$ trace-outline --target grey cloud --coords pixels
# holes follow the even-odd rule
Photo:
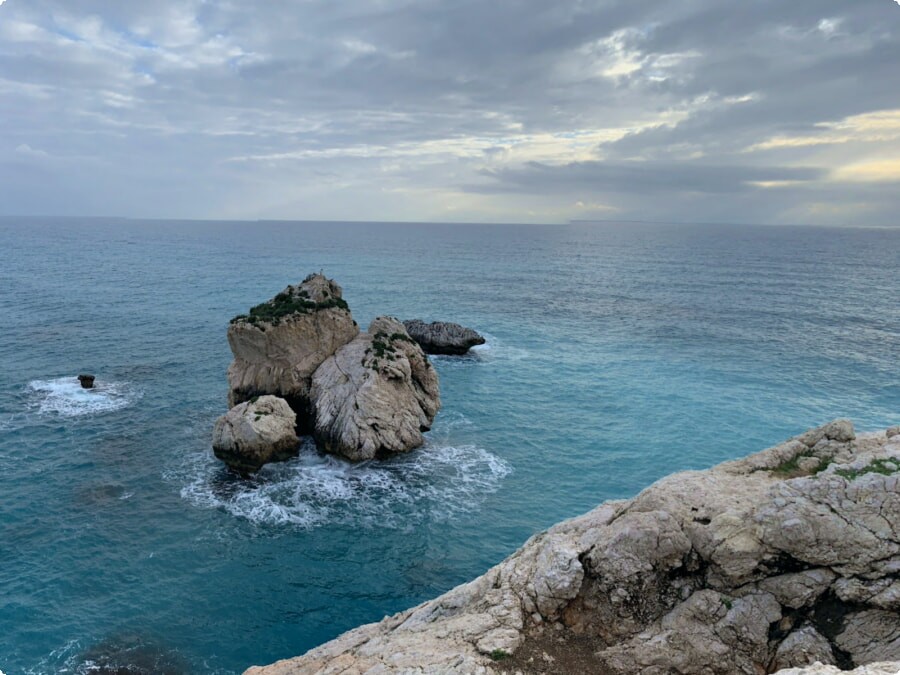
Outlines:
[[[9,213],[51,212],[210,217],[442,218],[448,213],[488,219],[564,219],[583,216],[571,200],[601,201],[623,217],[644,217],[648,207],[635,196],[646,190],[665,197],[689,219],[751,214],[769,223],[805,217],[817,223],[842,219],[835,196],[864,205],[867,222],[887,222],[900,204],[882,185],[838,185],[830,175],[840,165],[880,157],[864,142],[830,149],[792,148],[745,151],[775,136],[815,134],[819,124],[877,110],[900,109],[896,75],[900,59],[900,8],[891,0],[810,0],[725,3],[704,0],[627,2],[608,0],[414,0],[237,2],[233,0],[159,0],[148,4],[105,0],[13,0],[0,9],[0,210]],[[23,145],[65,160],[48,164],[40,175],[18,169]],[[617,130],[587,149],[571,140],[575,134]],[[759,188],[754,182],[795,181],[787,188]]]
[[[812,181],[823,177],[823,170],[810,167],[760,167],[733,165],[712,165],[689,162],[581,162],[559,166],[531,163],[521,168],[483,172],[486,177],[493,179],[491,183],[468,187],[473,191],[489,193],[495,191],[540,191],[582,193],[594,191],[606,194],[620,192],[646,195],[663,193],[682,192],[721,194],[755,190],[754,182]]]

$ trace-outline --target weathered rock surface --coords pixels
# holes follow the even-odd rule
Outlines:
[[[81,374],[77,376],[78,381],[79,379],[80,384],[83,389],[89,389],[93,388],[95,380],[95,376],[88,374]]]
[[[361,334],[322,364],[313,375],[311,395],[315,411],[315,438],[326,451],[342,455],[354,461],[368,460],[389,453],[408,452],[424,443],[422,432],[428,430],[440,406],[438,376],[420,347],[411,339],[400,322],[390,317],[379,317],[372,322],[367,332]]]
[[[253,675],[316,673],[469,673],[594,672],[606,675],[721,674],[760,674],[815,659],[826,663],[782,672],[808,675],[840,672],[826,664],[848,668],[878,661],[897,662],[858,669],[858,675],[900,672],[900,612],[896,602],[900,569],[900,436],[877,432],[856,437],[849,421],[836,421],[752,456],[703,471],[687,471],[662,479],[631,500],[606,502],[592,511],[533,537],[517,552],[479,578],[419,606],[349,632],[297,658],[246,671]]]
[[[312,374],[324,361],[359,334],[359,329],[342,297],[340,285],[320,274],[308,276],[300,285],[289,286],[274,298],[251,309],[249,315],[235,317],[229,327],[227,337],[235,358],[228,370],[229,407],[256,396],[270,394],[286,399],[298,415],[301,429],[308,432],[311,428],[312,415],[309,409],[309,395]]]
[[[475,331],[455,323],[443,322],[426,323],[418,319],[403,321],[407,332],[421,347],[428,354],[462,355],[468,352],[471,347],[485,343],[485,338]]]
[[[778,671],[778,675],[900,675],[900,662],[883,662],[881,663],[874,663],[858,667],[850,671],[842,670],[836,666],[820,664],[797,668],[792,668]]]
[[[243,474],[254,472],[267,462],[282,460],[298,454],[299,440],[295,432],[296,418],[294,412],[285,400],[270,395],[258,397],[237,405],[216,421],[213,433],[213,447],[215,455],[231,467]]]

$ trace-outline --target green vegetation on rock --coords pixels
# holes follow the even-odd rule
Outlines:
[[[853,480],[863,475],[873,473],[883,475],[891,475],[900,472],[900,461],[891,459],[876,459],[869,465],[860,469],[837,469],[835,473],[849,480]]]
[[[826,469],[831,463],[831,459],[818,458],[818,465],[811,469],[805,469],[800,466],[800,461],[805,458],[816,458],[811,452],[799,454],[772,469],[772,472],[787,478],[816,475]]]
[[[296,294],[285,292],[280,293],[270,300],[251,308],[248,315],[238,315],[231,320],[231,324],[240,323],[248,323],[264,330],[263,323],[275,326],[279,325],[282,319],[296,314],[306,315],[318,311],[336,307],[345,310],[349,310],[347,303],[342,298],[330,297],[321,302],[316,302],[309,299],[306,291],[301,290]]]

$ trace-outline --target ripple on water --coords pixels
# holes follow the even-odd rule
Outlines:
[[[83,389],[75,376],[43,380],[34,380],[28,383],[31,404],[41,415],[58,415],[64,417],[75,417],[116,411],[127,407],[140,397],[140,393],[127,383],[119,382],[98,382],[93,389]]]
[[[206,508],[220,508],[233,515],[259,525],[287,525],[306,529],[328,524],[343,524],[397,529],[425,519],[444,520],[477,507],[488,493],[494,492],[511,469],[505,461],[485,450],[471,445],[453,446],[428,445],[411,453],[386,460],[354,464],[335,457],[319,453],[311,442],[306,441],[298,457],[287,462],[267,465],[251,479],[239,479],[208,453],[197,453],[167,477],[183,484],[181,496],[195,505]]]
[[[48,672],[64,673],[72,675],[186,675],[192,671],[190,664],[175,650],[167,648],[160,643],[138,635],[121,634],[108,638],[85,649],[79,641],[75,640],[52,652],[38,670],[27,671],[29,675],[42,675]]]

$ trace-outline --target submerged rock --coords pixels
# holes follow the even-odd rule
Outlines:
[[[428,430],[440,406],[438,376],[420,347],[412,340],[400,322],[390,317],[379,317],[372,322],[367,332],[361,334],[322,364],[313,375],[311,395],[315,411],[315,438],[323,449],[355,461],[366,460],[392,453],[406,452],[422,445],[424,441],[422,433]]]
[[[309,403],[309,395],[312,374],[324,361],[360,333],[342,296],[340,285],[320,274],[309,275],[300,285],[290,286],[270,300],[251,309],[249,314],[235,317],[228,328],[228,341],[235,359],[228,369],[229,405],[233,406],[255,396],[271,394],[286,399],[298,415],[299,426],[304,432],[311,429],[312,416]]]
[[[76,377],[79,381],[82,388],[87,389],[92,389],[94,385],[95,379],[95,375],[85,374],[81,374]]]
[[[900,616],[896,588],[900,560],[900,436],[881,432],[856,436],[849,421],[837,421],[746,458],[701,471],[685,471],[660,480],[633,499],[607,502],[590,512],[532,537],[521,549],[477,579],[417,607],[351,631],[295,659],[247,671],[248,675],[278,675],[331,672],[428,673],[469,673],[532,672],[530,659],[555,659],[555,672],[600,672],[610,675],[705,675],[758,674],[819,659],[847,669],[878,661],[899,663],[858,669],[857,673],[886,674],[900,671]],[[812,665],[789,673],[838,673],[829,665]]]
[[[485,338],[473,330],[455,323],[443,322],[426,323],[418,319],[403,321],[404,326],[409,334],[422,348],[427,354],[460,355],[466,354],[472,346],[480,345],[485,343]]]
[[[237,405],[216,421],[213,434],[213,448],[216,456],[237,471],[243,474],[255,472],[265,463],[287,459],[298,454],[299,440],[295,431],[296,419],[295,414],[285,400],[272,396],[262,396]]]

